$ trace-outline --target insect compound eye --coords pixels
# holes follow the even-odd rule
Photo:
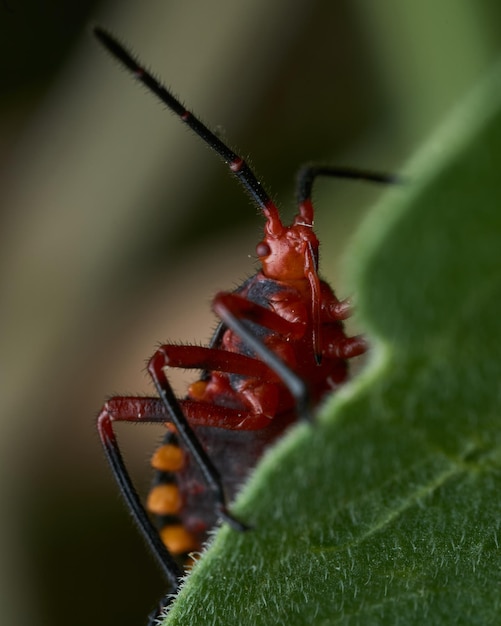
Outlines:
[[[256,253],[258,257],[266,257],[270,255],[271,254],[271,250],[268,244],[264,242],[260,242],[256,247]]]

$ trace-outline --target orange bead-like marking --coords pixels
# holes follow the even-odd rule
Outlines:
[[[146,506],[151,513],[158,515],[170,515],[178,513],[182,504],[181,497],[177,485],[171,484],[162,484],[154,487],[149,493]]]
[[[166,444],[159,447],[154,454],[151,460],[152,467],[157,470],[167,472],[175,472],[180,470],[184,464],[184,456],[183,452],[179,446],[172,444]]]
[[[199,543],[194,535],[189,532],[181,525],[169,525],[160,530],[160,535],[163,542],[167,548],[174,555],[183,554],[200,549]]]
[[[205,392],[207,387],[207,381],[198,380],[193,383],[189,386],[188,393],[189,397],[194,400],[203,400]]]

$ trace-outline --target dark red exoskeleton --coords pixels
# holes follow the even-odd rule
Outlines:
[[[311,411],[323,397],[345,382],[348,373],[347,360],[366,351],[366,343],[362,336],[346,337],[342,321],[350,315],[350,303],[337,299],[329,285],[318,276],[319,243],[313,229],[312,185],[319,176],[367,179],[376,182],[392,182],[392,175],[323,166],[305,166],[298,175],[298,212],[291,226],[282,224],[277,208],[247,164],[194,116],[111,36],[99,27],[94,33],[105,47],[172,111],[220,156],[250,195],[265,217],[264,237],[255,249],[262,268],[233,292],[220,292],[213,299],[213,310],[221,321],[208,347],[165,344],[158,349],[148,363],[148,370],[158,393],[158,397],[113,397],[106,402],[98,418],[99,433],[115,477],[131,512],[165,574],[173,592],[177,589],[189,553],[200,550],[209,530],[221,519],[241,531],[248,527],[229,513],[227,503],[266,448],[278,438],[290,424],[300,419],[311,419]],[[112,425],[119,421],[149,423],[156,422],[167,423],[167,435],[151,461],[157,473],[145,507],[133,486],[119,449]],[[189,387],[186,397],[179,399],[175,397],[165,372],[168,367],[202,370],[200,378]]]

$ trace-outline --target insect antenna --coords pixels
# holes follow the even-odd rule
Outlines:
[[[133,57],[131,53],[108,32],[100,27],[94,27],[93,31],[98,41],[142,83],[153,93],[195,133],[211,148],[218,154],[250,195],[256,205],[261,209],[268,220],[273,231],[281,232],[283,228],[277,209],[273,202],[245,160],[234,152],[218,137],[193,114],[184,107],[179,100]]]

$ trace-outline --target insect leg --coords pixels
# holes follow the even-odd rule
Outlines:
[[[161,540],[158,533],[147,514],[134,487],[130,476],[123,460],[113,428],[113,423],[119,421],[150,423],[165,423],[170,417],[163,404],[158,398],[137,397],[115,397],[108,400],[103,407],[98,417],[98,430],[106,455],[117,483],[133,517],[154,556],[171,586],[172,592],[177,590],[182,571]]]
[[[367,341],[363,335],[357,335],[350,337],[346,337],[336,343],[336,345],[331,347],[328,351],[329,356],[344,359],[349,359],[363,354],[367,351],[368,347]]]
[[[316,165],[304,165],[299,171],[297,176],[296,191],[298,204],[301,204],[310,199],[312,194],[312,189],[315,179],[319,177],[329,177],[345,179],[351,179],[383,184],[394,184],[400,182],[399,176],[393,174],[353,168]]]
[[[311,413],[310,401],[307,387],[303,380],[291,369],[271,350],[261,341],[245,323],[250,318],[254,320],[261,319],[261,324],[272,330],[276,330],[273,325],[283,327],[284,322],[289,323],[277,314],[270,311],[235,294],[220,292],[215,297],[213,301],[213,308],[216,313],[229,328],[244,341],[247,346],[261,358],[264,362],[283,382],[295,400],[297,413],[299,417],[310,421],[314,420]]]
[[[237,530],[242,531],[248,530],[247,526],[232,516],[228,511],[223,487],[219,473],[204,449],[190,425],[180,405],[164,372],[164,368],[169,365],[168,360],[161,347],[149,361],[147,369],[154,383],[161,400],[165,406],[169,419],[176,427],[179,436],[202,472],[207,483],[215,495],[218,511],[222,519],[228,523]]]
[[[159,350],[163,355],[165,365],[187,369],[200,369],[207,373],[223,372],[232,375],[245,377],[254,391],[251,402],[245,391],[236,390],[229,384],[220,391],[225,398],[220,405],[218,397],[212,394],[218,389],[207,384],[211,376],[202,377],[190,386],[187,398],[178,401],[183,413],[191,426],[199,425],[234,430],[257,430],[267,427],[274,412],[273,403],[268,402],[267,394],[265,390],[281,384],[279,377],[261,360],[240,353],[222,349],[202,346],[165,344]]]
[[[164,360],[164,366],[188,369],[198,369],[212,371],[218,371],[258,378],[269,378],[272,373],[266,364],[261,361],[243,354],[217,348],[193,345],[186,345],[164,344],[157,351],[162,353]]]

